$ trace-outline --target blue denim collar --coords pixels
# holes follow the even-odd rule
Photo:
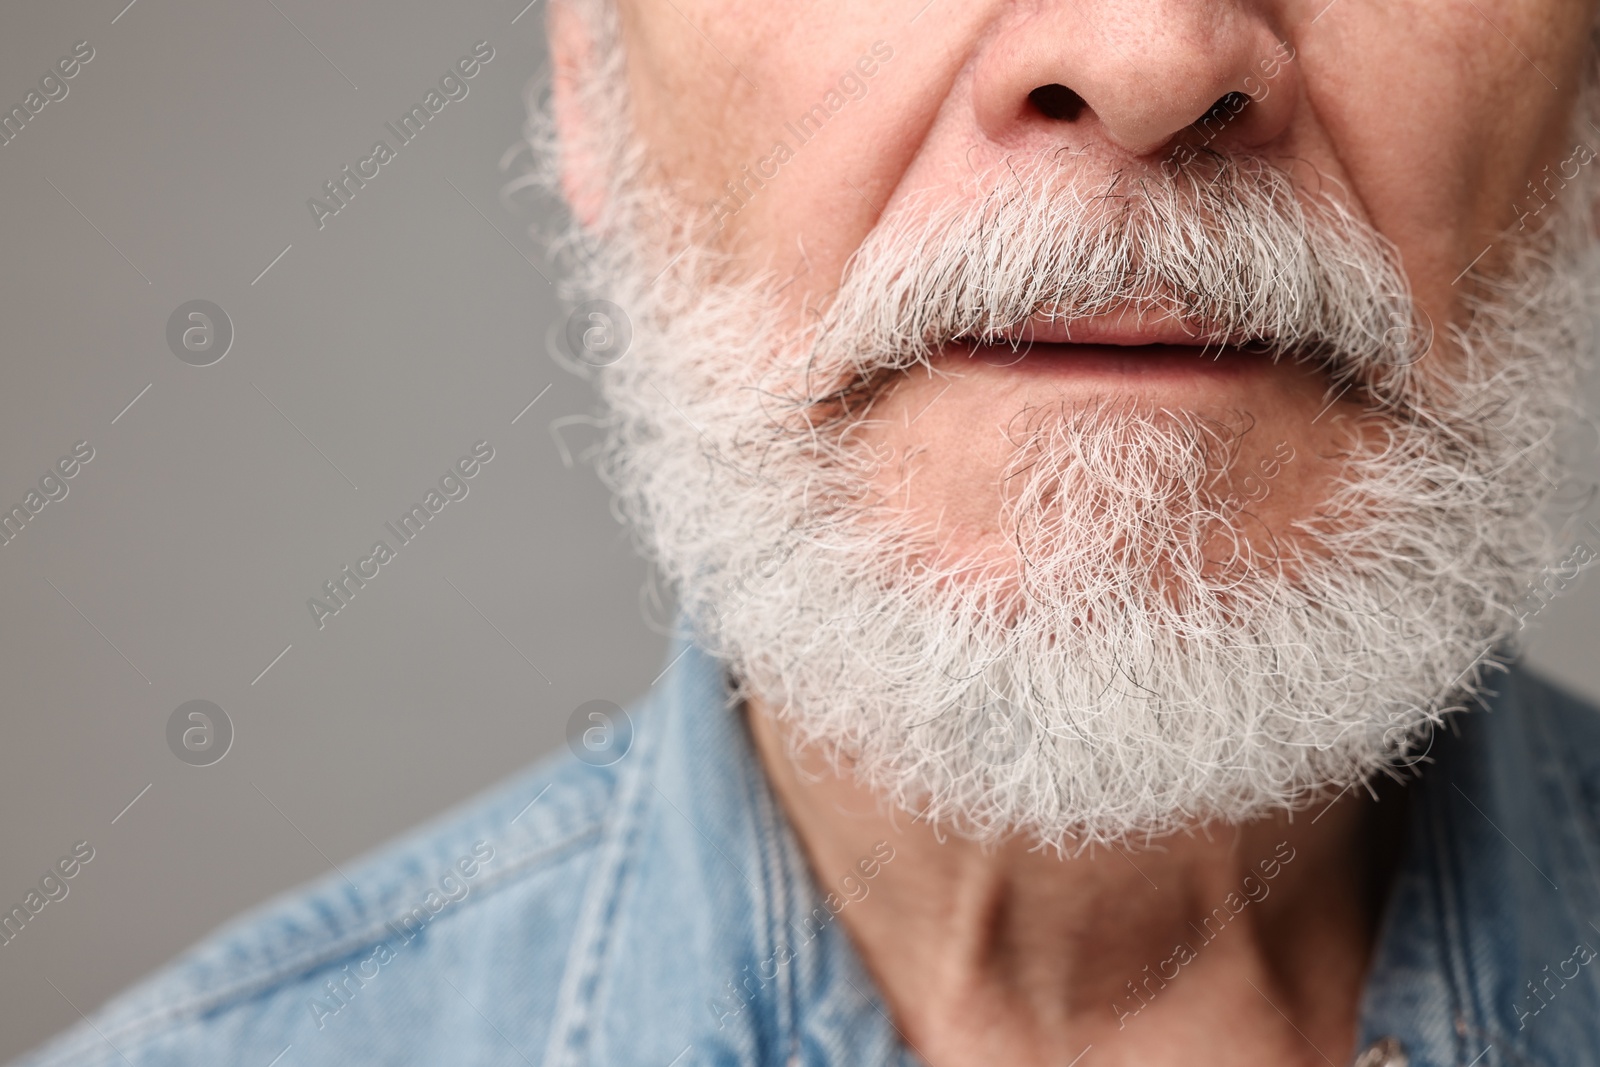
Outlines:
[[[696,1063],[781,1064],[911,1064],[877,990],[807,868],[806,860],[766,781],[742,717],[732,705],[720,665],[695,645],[680,642],[653,706],[638,724],[634,748],[620,764],[612,820],[603,834],[593,892],[585,902],[557,1005],[556,1023],[542,1062],[547,1067],[653,1062],[662,1049],[660,1029],[673,1032],[672,1067]]]
[[[662,1047],[639,1034],[670,1018],[683,1039],[679,1063],[806,1064],[915,1064],[853,946],[832,914],[765,779],[743,720],[732,705],[720,664],[692,643],[680,642],[671,652],[674,662],[623,768],[592,894],[586,900],[544,1064],[640,1062]],[[1409,837],[1394,878],[1361,1007],[1358,1049],[1384,1038],[1398,1039],[1412,1067],[1592,1064],[1600,1053],[1600,960],[1583,963],[1581,945],[1600,949],[1600,863],[1593,831],[1594,779],[1577,773],[1569,746],[1600,741],[1594,715],[1514,670],[1482,710],[1454,717],[1438,734],[1416,781],[1407,785]],[[1581,721],[1585,737],[1563,737]]]
[[[1593,760],[1596,716],[1515,669],[1500,679],[1485,708],[1454,717],[1436,733],[1429,762],[1410,786],[1409,840],[1393,885],[1363,1000],[1360,1033],[1363,1044],[1389,1034],[1400,1039],[1414,1067],[1511,1064],[1574,1065],[1600,1063],[1600,933],[1600,859],[1594,838],[1595,782],[1572,757],[1578,752]]]

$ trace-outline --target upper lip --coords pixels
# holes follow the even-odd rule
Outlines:
[[[1113,346],[1176,345],[1191,346],[1241,345],[1257,339],[1227,336],[1224,332],[1201,323],[1168,315],[1148,320],[1139,313],[1129,310],[1076,319],[1066,319],[1039,312],[1011,327],[985,337],[983,341],[990,344],[1087,344]]]

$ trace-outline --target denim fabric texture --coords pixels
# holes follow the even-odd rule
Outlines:
[[[718,663],[690,642],[668,652],[677,661],[633,713],[633,746],[613,765],[595,768],[563,754],[387,846],[234,922],[17,1064],[288,1067],[354,1064],[575,1067],[678,1067],[752,1065],[859,1067],[920,1064],[899,1034],[827,898],[847,872],[810,871],[761,770]],[[1412,1067],[1594,1067],[1600,1057],[1600,712],[1514,669],[1484,710],[1459,715],[1437,734],[1419,778],[1406,788],[1409,828],[1363,999],[1359,1048],[1394,1038]]]

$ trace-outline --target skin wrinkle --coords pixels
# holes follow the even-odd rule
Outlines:
[[[1335,152],[1357,188],[1385,190],[1401,182],[1435,186],[1453,181],[1463,188],[1473,185],[1486,191],[1479,197],[1452,195],[1412,205],[1405,214],[1388,209],[1383,196],[1365,196],[1363,206],[1376,228],[1404,243],[1407,232],[1449,232],[1454,229],[1460,200],[1481,200],[1465,213],[1470,217],[1486,216],[1481,231],[1462,234],[1451,248],[1424,257],[1413,251],[1408,257],[1414,276],[1439,278],[1443,287],[1495,237],[1500,226],[1510,222],[1509,197],[1498,197],[1492,206],[1481,203],[1492,189],[1503,187],[1507,182],[1481,179],[1469,183],[1469,172],[1440,166],[1397,145],[1387,146],[1383,156],[1355,155],[1353,148],[1365,145],[1331,107],[1332,119],[1319,118],[1318,130],[1327,129],[1326,148]],[[1458,138],[1489,141],[1505,147],[1502,152],[1466,154],[1447,145],[1444,156],[1474,160],[1487,169],[1500,160],[1506,169],[1532,154],[1536,161],[1534,169],[1565,155],[1567,124],[1555,117],[1537,125],[1497,122],[1492,129],[1470,128],[1461,130]],[[1473,58],[1464,45],[1458,49],[1472,64],[1455,85],[1442,90],[1449,98],[1471,95],[1461,109],[1462,114],[1495,116],[1497,109],[1483,102],[1555,91],[1518,55],[1498,67]],[[1408,92],[1403,79],[1412,70],[1362,72],[1348,60],[1360,50],[1345,48],[1336,50],[1344,69],[1331,66],[1318,78],[1307,78],[1308,85],[1323,85],[1331,98],[1359,92],[1360,78],[1383,77],[1387,83],[1400,78],[1393,95],[1399,106],[1415,107],[1441,90],[1414,85]],[[1474,34],[1460,32],[1463,19],[1480,24],[1484,17],[1469,6],[1454,9],[1455,23],[1442,11],[1423,5],[1405,9],[1401,16],[1432,20],[1434,26],[1424,34],[1445,49],[1458,40],[1474,40]],[[1540,67],[1572,68],[1571,54],[1586,43],[1583,34],[1569,34],[1561,56],[1518,42]],[[1393,181],[1370,180],[1367,176],[1398,170],[1402,176]],[[1489,18],[1504,23],[1503,12],[1481,3]],[[1441,302],[1438,293],[1424,292],[1425,305],[1436,308]],[[1433,206],[1435,215],[1423,216],[1416,207]],[[1485,267],[1499,266],[1492,251]],[[1461,84],[1476,87],[1470,94],[1462,93]],[[1318,63],[1315,54],[1301,60]],[[1495,35],[1500,48],[1511,48]],[[1428,69],[1412,63],[1418,73]]]
[[[642,542],[680,592],[701,639],[726,661],[768,774],[816,872],[835,870],[882,835],[901,855],[863,904],[840,917],[903,1031],[933,1065],[1069,1062],[1089,1043],[1102,1064],[1346,1061],[1382,892],[1392,811],[1367,799],[1427,752],[1428,726],[1460,712],[1477,679],[1468,662],[1507,627],[1517,595],[1553,549],[1540,510],[1554,429],[1566,415],[1574,357],[1593,341],[1576,311],[1593,302],[1589,171],[1538,217],[1541,245],[1500,233],[1519,176],[1570,152],[1558,100],[1530,103],[1534,73],[1470,4],[1420,13],[1345,0],[1311,28],[1317,5],[1234,5],[1219,22],[1295,45],[1296,93],[1277,83],[1253,126],[1239,117],[1172,179],[1113,140],[1144,138],[1175,70],[1123,40],[1126,55],[1091,56],[1140,113],[1049,125],[1018,103],[1036,76],[1005,71],[1007,42],[1061,45],[1048,81],[1075,82],[1064,11],[1098,30],[1141,0],[1034,3],[1035,26],[997,0],[939,8],[902,33],[888,12],[803,2],[781,44],[742,0],[680,0],[707,32],[737,14],[744,35],[711,34],[769,95],[745,109],[720,58],[695,68],[644,35],[631,38],[646,169],[616,155],[586,185],[606,190],[596,229],[614,238],[577,264],[576,292],[609,294],[634,319],[634,351],[596,376],[612,411],[605,474]],[[1008,329],[1048,303],[1073,316],[1128,300],[1259,328],[1286,357],[1171,385],[1054,373],[1021,346],[970,360],[942,342]],[[881,37],[896,49],[862,106],[846,105],[709,248],[682,245],[703,189],[735,172],[776,121],[810,104],[852,46]],[[1281,845],[1299,858],[1131,1022],[1107,1008]],[[1575,84],[1583,34],[1529,23],[1583,20],[1557,0],[1479,6],[1564,85]],[[1225,501],[1282,441],[1295,451],[1260,497],[1235,510]],[[730,128],[703,146],[659,148],[695,110]],[[595,127],[627,116],[621,86],[594,85],[585,107]],[[1404,52],[1429,18],[1469,51]],[[1224,183],[1195,211],[1184,182],[1219,172]],[[1458,287],[1480,233],[1497,246]],[[652,20],[677,17],[657,0],[626,0]],[[607,5],[581,3],[599,40]],[[636,180],[664,170],[666,191]]]

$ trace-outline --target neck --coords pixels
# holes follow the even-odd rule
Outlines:
[[[988,847],[942,832],[907,813],[893,811],[813,752],[793,752],[784,724],[754,704],[748,717],[759,755],[820,882],[832,888],[849,872],[865,892],[838,915],[892,1010],[897,1029],[931,1067],[957,1067],[967,1063],[1066,1064],[1093,1046],[1093,1064],[1220,1063],[1338,1064],[1353,1057],[1359,998],[1393,854],[1396,802],[1379,807],[1359,789],[1295,817],[1283,813],[1243,825],[1195,825],[1189,833],[1064,856],[1018,839]],[[860,864],[885,854],[884,841],[894,850],[891,862]]]

